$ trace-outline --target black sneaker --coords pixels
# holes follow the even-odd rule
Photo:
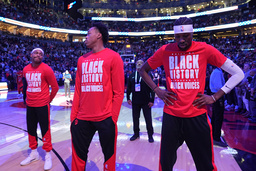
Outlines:
[[[154,141],[153,137],[151,136],[149,136],[148,141],[151,143],[155,142]]]
[[[228,146],[225,142],[213,140],[213,144],[217,146],[223,147],[227,147]]]
[[[139,135],[134,134],[130,139],[130,141],[133,141],[139,138]]]

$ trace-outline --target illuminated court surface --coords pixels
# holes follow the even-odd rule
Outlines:
[[[136,171],[158,171],[161,125],[163,102],[156,98],[152,112],[154,131],[154,143],[149,143],[146,131],[145,121],[142,114],[141,117],[140,124],[141,134],[140,138],[132,142],[129,139],[133,133],[132,120],[132,115],[131,106],[126,102],[126,98],[124,98],[118,122],[117,156],[116,161],[116,171],[123,171],[129,170]],[[0,171],[28,171],[43,170],[45,153],[42,149],[42,143],[39,139],[39,145],[38,149],[40,156],[40,160],[29,165],[25,166],[20,166],[20,162],[27,157],[30,152],[28,145],[28,141],[26,123],[26,110],[21,97],[15,90],[6,94],[2,93],[0,97],[1,118],[0,125]],[[71,170],[71,147],[70,124],[70,118],[71,104],[67,103],[62,89],[61,88],[51,105],[51,128],[53,148],[52,154],[53,164],[52,171]],[[216,164],[219,171],[238,171],[242,170],[238,163],[234,157],[238,151],[230,147],[226,148],[218,147],[214,147]],[[88,160],[86,170],[89,171],[102,171],[104,158],[101,149],[98,136],[99,135],[95,134],[89,150]],[[185,143],[178,149],[178,158],[174,168],[175,171],[196,171],[195,166],[188,148]],[[40,133],[40,129],[38,129],[39,137],[41,137]]]

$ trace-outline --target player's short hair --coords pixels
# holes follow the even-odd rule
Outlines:
[[[109,37],[108,28],[103,23],[99,22],[96,23],[95,24],[94,22],[93,27],[96,27],[102,35],[103,44],[106,45],[108,41]]]
[[[174,26],[183,25],[191,25],[192,24],[193,26],[193,22],[192,19],[185,17],[181,17],[174,22]]]

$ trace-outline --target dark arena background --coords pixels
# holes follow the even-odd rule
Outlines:
[[[75,79],[77,60],[80,56],[90,51],[84,44],[88,29],[96,22],[103,22],[109,28],[109,40],[106,46],[119,53],[124,62],[125,80],[125,87],[129,76],[135,69],[135,62],[140,59],[145,61],[150,57],[163,45],[174,41],[173,23],[178,18],[184,16],[191,18],[194,24],[194,40],[205,42],[213,46],[243,69],[245,64],[249,64],[251,71],[256,70],[256,13],[255,0],[84,0],[0,0],[0,114],[1,118],[0,125],[0,171],[31,171],[43,169],[45,152],[42,148],[42,143],[40,138],[38,150],[41,160],[26,166],[20,166],[20,162],[27,157],[30,152],[26,122],[26,107],[23,102],[21,81],[23,68],[30,63],[30,52],[35,47],[41,47],[45,52],[43,61],[53,69],[60,88],[51,105],[51,129],[53,149],[51,153],[53,162],[52,171],[71,170],[71,152],[70,115],[75,85]],[[256,171],[256,122],[250,117],[254,114],[245,109],[239,109],[239,102],[243,103],[245,99],[239,100],[237,93],[239,89],[237,87],[225,96],[225,110],[222,128],[222,141],[226,142],[229,147],[222,147],[214,145],[214,157],[216,165],[219,171]],[[133,134],[132,107],[127,102],[125,93],[117,125],[118,129],[116,167],[116,171],[158,171],[163,109],[164,102],[156,96],[152,112],[154,132],[154,143],[148,143],[146,124],[142,114],[140,120],[141,138],[133,142],[129,140]],[[88,160],[86,166],[86,171],[101,171],[103,167],[104,157],[102,153],[98,135],[96,132],[89,149]],[[177,161],[174,167],[174,171],[196,171],[195,163],[185,142],[177,151]],[[71,98],[66,100],[63,83],[63,74],[67,69],[72,75],[71,88]],[[166,85],[164,69],[160,67],[151,72],[160,88],[165,89]],[[208,84],[212,68],[209,64],[206,71]],[[245,94],[249,89],[250,79],[248,78],[244,90]],[[212,108],[208,105],[208,115],[211,120]],[[209,93],[209,84],[205,85],[205,94]],[[42,138],[40,128],[38,128],[39,137]],[[251,78],[255,77],[255,72],[252,72]],[[225,80],[230,76],[225,73]]]

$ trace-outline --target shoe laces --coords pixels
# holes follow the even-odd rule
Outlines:
[[[29,156],[29,157],[34,158],[38,155],[38,152],[36,151],[32,151]]]
[[[50,154],[46,154],[45,156],[45,160],[51,160],[51,155]]]

